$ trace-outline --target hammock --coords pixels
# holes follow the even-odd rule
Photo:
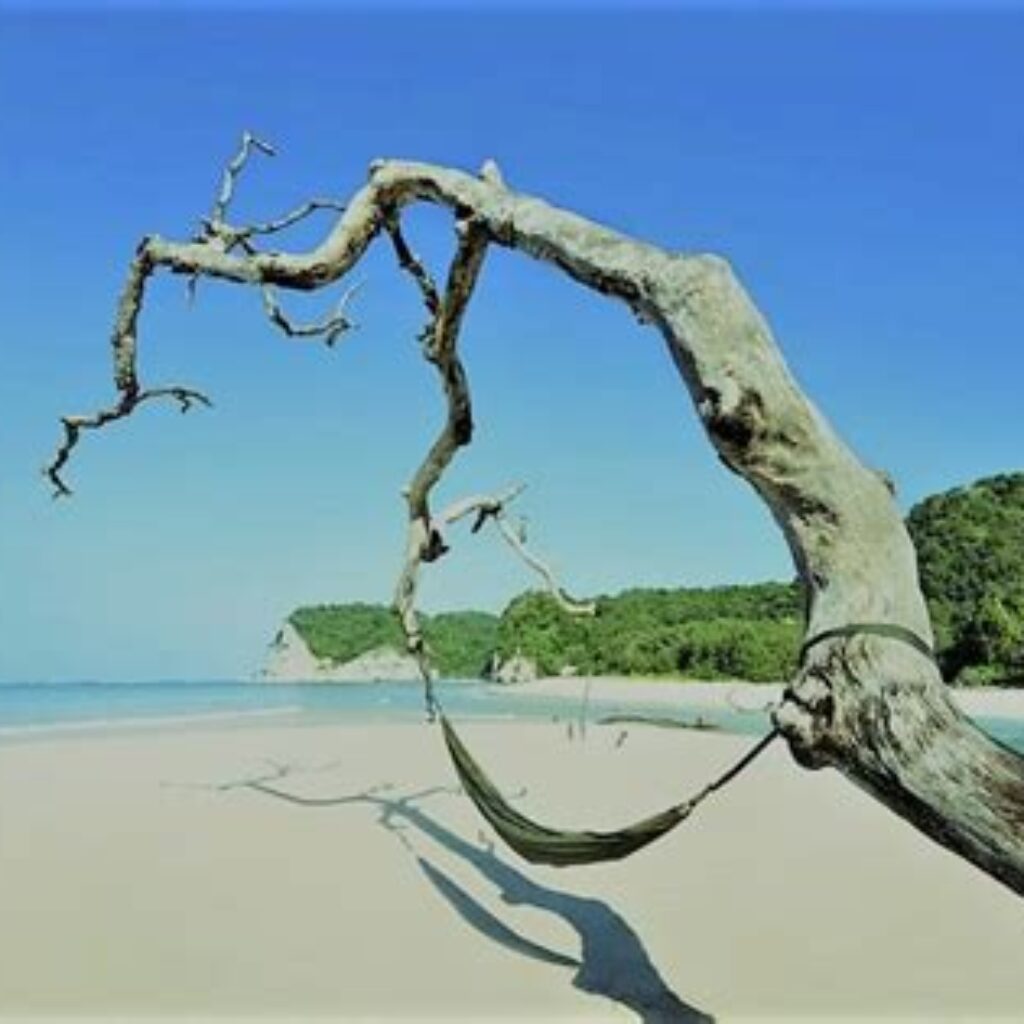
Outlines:
[[[542,825],[524,816],[507,802],[466,748],[433,693],[428,676],[426,676],[428,707],[438,711],[446,744],[465,792],[501,838],[514,850],[530,862],[560,866],[577,865],[622,859],[662,837],[687,818],[703,799],[735,777],[780,734],[775,727],[731,767],[689,799],[622,829],[606,832],[561,830]],[[929,644],[905,627],[887,623],[853,623],[824,631],[804,642],[800,654],[801,664],[811,648],[823,640],[862,634],[874,635],[906,643],[934,661],[935,656]]]
[[[660,838],[684,821],[703,798],[733,777],[775,737],[774,730],[724,775],[690,799],[624,828],[608,832],[563,830],[551,828],[532,821],[510,805],[470,754],[447,717],[442,712],[440,719],[446,744],[465,791],[484,817],[507,844],[529,862],[561,866],[577,865],[622,859]]]

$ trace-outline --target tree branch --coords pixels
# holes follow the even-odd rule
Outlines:
[[[267,235],[277,233],[286,229],[301,221],[313,213],[322,210],[344,211],[344,204],[330,198],[315,198],[307,201],[288,213],[270,221],[257,223],[245,226],[243,230],[247,238],[256,235]]]
[[[274,148],[246,130],[243,134],[238,152],[230,161],[224,171],[220,188],[210,213],[210,222],[214,225],[225,223],[227,210],[233,199],[237,180],[244,169],[252,153],[256,151],[272,157],[276,155]]]
[[[498,511],[493,517],[501,535],[512,549],[525,561],[527,565],[542,577],[548,591],[562,610],[571,615],[589,616],[596,613],[596,604],[590,601],[580,602],[568,595],[559,584],[551,568],[537,556],[528,550],[519,534],[510,526],[502,512]]]
[[[264,309],[271,322],[290,338],[322,338],[328,347],[333,347],[340,335],[353,327],[355,323],[347,317],[347,306],[352,297],[362,285],[356,284],[346,290],[341,296],[333,312],[322,320],[304,324],[296,324],[286,316],[277,300],[274,288],[265,284],[262,289]]]
[[[456,450],[471,435],[472,421],[462,365],[446,347],[454,338],[487,244],[503,245],[550,264],[588,288],[626,303],[637,318],[658,328],[721,461],[753,486],[780,524],[806,592],[808,636],[853,623],[891,623],[931,643],[931,627],[917,577],[914,551],[891,493],[875,471],[860,462],[795,383],[766,324],[725,261],[711,256],[674,253],[641,243],[565,210],[509,190],[493,167],[478,177],[429,164],[390,161],[373,164],[368,183],[355,194],[321,244],[304,253],[248,251],[206,238],[178,244],[155,236],[142,240],[115,324],[115,381],[123,395],[135,389],[135,325],[145,280],[155,267],[252,285],[314,291],[345,275],[405,206],[420,200],[448,207],[464,227],[446,294],[424,338],[425,354],[439,367],[449,404],[448,421],[410,486],[407,566],[416,569],[430,546],[429,492]],[[952,705],[935,665],[906,645],[876,636],[834,636],[814,648],[787,688],[773,719],[799,761],[810,766],[834,766],[928,835],[1024,895],[1024,760],[981,733]],[[245,155],[230,164],[213,214],[223,217]],[[415,570],[399,589],[398,607],[414,598]],[[426,278],[416,281],[430,311]],[[416,278],[416,260],[405,267]]]
[[[435,560],[447,551],[442,535],[432,523],[429,508],[430,493],[460,447],[470,442],[473,428],[471,401],[467,376],[457,351],[458,336],[465,310],[479,275],[486,249],[486,237],[469,222],[460,222],[457,228],[458,241],[449,271],[444,297],[437,303],[424,334],[424,355],[438,370],[447,403],[446,422],[405,491],[408,514],[406,556],[397,586],[394,604],[411,654],[416,658],[427,689],[428,717],[435,713],[431,670],[415,607],[419,568],[422,563]],[[429,276],[413,257],[403,263],[423,293],[429,309]],[[392,231],[401,264],[404,241],[396,225]]]

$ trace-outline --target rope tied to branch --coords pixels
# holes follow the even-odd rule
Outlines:
[[[871,635],[896,640],[908,645],[937,665],[938,659],[932,647],[915,632],[905,627],[890,623],[855,622],[825,630],[805,640],[801,647],[798,658],[799,665],[803,665],[810,650],[819,644],[831,639],[861,635]]]

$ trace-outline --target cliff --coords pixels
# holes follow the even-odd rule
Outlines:
[[[414,659],[389,646],[381,646],[365,652],[349,660],[337,663],[314,655],[305,641],[290,621],[286,621],[272,643],[265,664],[255,675],[256,681],[278,683],[305,682],[352,682],[419,681],[419,674]]]

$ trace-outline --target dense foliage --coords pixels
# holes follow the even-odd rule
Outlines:
[[[799,590],[793,585],[768,583],[751,586],[734,586],[705,589],[635,589],[598,600],[596,615],[591,618],[567,615],[546,593],[527,593],[513,600],[501,617],[497,653],[502,660],[518,655],[531,659],[543,675],[572,671],[580,673],[708,678],[740,678],[758,681],[786,679],[793,667],[800,639],[801,612]]]
[[[599,597],[594,617],[569,616],[547,593],[531,592],[515,598],[499,617],[475,611],[423,616],[424,633],[441,673],[448,677],[474,677],[485,673],[490,665],[519,656],[530,660],[543,676],[565,673],[782,680],[792,673],[801,636],[802,608],[797,584],[766,583],[701,589],[630,589],[618,595]],[[938,650],[946,678],[964,684],[983,682],[1024,684],[1024,473],[994,477],[926,499],[912,509],[907,522],[918,552],[922,586],[935,624]],[[380,605],[351,604],[300,608],[289,618],[316,656],[340,663],[378,647],[404,648],[395,614]]]
[[[315,657],[338,663],[347,661],[382,646],[404,651],[404,639],[397,619],[391,610],[379,605],[355,603],[342,605],[301,606],[288,617]],[[488,666],[497,641],[498,621],[496,616],[478,610],[421,616],[424,636],[441,674],[450,678],[478,678]]]
[[[496,656],[502,661],[518,654],[533,662],[539,673],[555,675],[568,671],[601,674],[773,680],[785,678],[792,668],[799,639],[799,596],[796,586],[772,583],[751,586],[733,586],[703,590],[633,589],[616,596],[599,598],[595,617],[569,616],[545,593],[526,593],[513,600],[500,618],[481,612],[455,612],[422,617],[424,634],[442,676],[473,677],[483,674]],[[289,618],[316,657],[342,663],[381,646],[402,650],[403,638],[395,615],[382,605],[350,604],[298,608]]]
[[[907,521],[918,552],[921,582],[935,625],[938,651],[947,678],[962,683],[1024,683],[1024,473],[997,476],[927,498],[912,509]]]

